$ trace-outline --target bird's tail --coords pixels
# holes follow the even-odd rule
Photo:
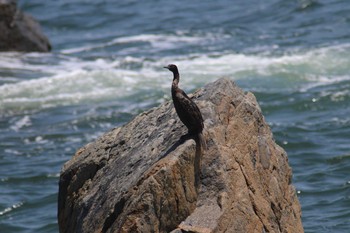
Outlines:
[[[207,146],[205,138],[203,134],[204,133],[199,133],[198,136],[200,144],[202,149],[202,153],[207,150]]]
[[[201,166],[201,159],[203,155],[204,151],[208,150],[207,149],[207,145],[203,134],[201,133],[200,133],[195,137],[196,147],[196,151],[194,164],[195,172],[195,184],[198,189],[199,187],[200,180]]]

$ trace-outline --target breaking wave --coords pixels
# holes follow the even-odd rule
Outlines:
[[[101,58],[90,60],[86,60],[64,55],[52,55],[60,58],[58,62],[50,63],[50,55],[5,53],[0,59],[0,67],[6,67],[13,70],[21,70],[28,73],[32,72],[42,77],[25,78],[15,77],[9,81],[3,80],[4,84],[0,86],[0,112],[25,110],[83,103],[92,101],[96,102],[121,98],[131,98],[139,93],[158,89],[167,94],[170,83],[171,76],[168,71],[164,70],[163,66],[169,63],[174,63],[178,65],[183,78],[181,82],[188,89],[193,89],[221,77],[228,77],[234,80],[244,82],[249,80],[249,88],[277,88],[291,88],[295,91],[306,91],[310,88],[350,80],[348,69],[350,65],[350,43],[319,48],[308,51],[292,51],[279,55],[267,55],[262,53],[254,54],[239,54],[235,53],[217,54],[213,53],[209,55],[193,54],[186,56],[169,56],[155,60],[153,59],[132,57]],[[149,40],[155,43],[165,38],[152,35],[145,35],[126,38],[113,39],[113,43],[124,43],[132,41]],[[195,42],[200,38],[182,38],[183,42]],[[175,38],[169,37],[164,43],[171,44]]]

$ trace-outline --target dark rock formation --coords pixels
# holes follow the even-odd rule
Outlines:
[[[177,117],[173,104],[169,102],[141,114],[125,126],[114,129],[77,151],[73,158],[65,164],[61,173],[59,185],[58,212],[60,233],[77,232],[243,232],[257,233],[268,232],[303,232],[300,207],[295,190],[291,183],[292,172],[289,166],[286,152],[274,142],[272,134],[264,118],[253,94],[244,92],[228,79],[221,79],[197,91],[193,98],[201,110],[205,121],[204,133],[208,148],[202,156],[197,150],[194,140],[190,139],[183,142],[179,139],[187,130]]]
[[[17,4],[16,0],[0,0],[0,51],[10,51],[33,52],[47,52],[51,50],[51,46],[46,36],[41,32],[39,24],[29,15],[22,12],[17,8]]]

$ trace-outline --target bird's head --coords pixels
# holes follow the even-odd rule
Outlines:
[[[173,73],[178,72],[177,66],[173,64],[168,64],[170,65],[163,67],[166,68],[173,72]]]

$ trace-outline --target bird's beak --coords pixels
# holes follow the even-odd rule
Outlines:
[[[167,68],[168,70],[168,67],[166,66],[162,68]]]

